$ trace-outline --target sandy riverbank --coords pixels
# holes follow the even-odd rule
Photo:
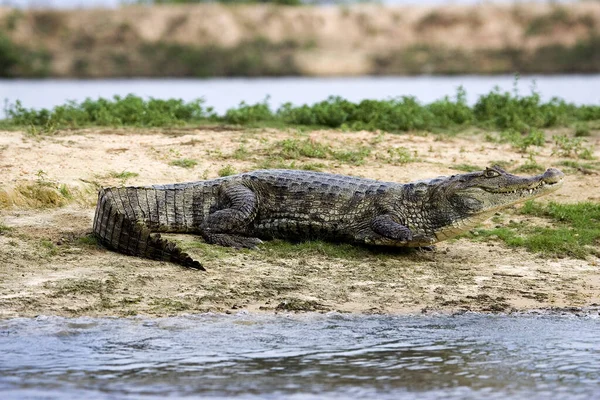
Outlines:
[[[179,129],[89,129],[59,132],[52,136],[37,138],[18,131],[0,131],[0,318],[45,314],[71,316],[165,315],[238,309],[272,312],[282,309],[333,310],[364,313],[402,313],[426,310],[451,311],[461,310],[494,311],[525,310],[535,308],[585,306],[600,303],[600,259],[591,255],[587,259],[549,258],[505,246],[500,241],[480,242],[464,239],[442,243],[435,252],[374,253],[368,250],[347,248],[343,254],[327,247],[266,243],[260,251],[239,251],[204,245],[197,236],[173,235],[191,255],[205,264],[209,272],[190,271],[171,264],[124,256],[98,247],[89,241],[97,185],[138,185],[214,178],[225,167],[241,171],[263,166],[270,148],[284,139],[317,140],[338,149],[371,148],[371,152],[359,166],[332,159],[293,159],[298,167],[309,164],[327,171],[402,182],[457,173],[453,166],[464,164],[482,166],[502,160],[515,167],[527,163],[527,158],[508,145],[485,141],[482,136],[399,135],[365,132],[314,131],[309,134],[268,129],[242,130],[204,127]],[[600,184],[596,172],[583,173],[574,169],[568,172],[564,188],[545,199],[561,202],[600,201]],[[49,187],[61,195],[41,208],[31,191],[36,187]],[[557,165],[560,160],[548,146],[537,149],[536,161],[545,167]],[[543,220],[508,212],[486,225],[506,224],[510,219],[526,219],[528,224],[545,224]],[[413,157],[407,165],[390,156],[389,148],[405,148]],[[186,168],[171,164],[180,159],[196,160],[197,164]],[[587,140],[600,157],[597,132]]]

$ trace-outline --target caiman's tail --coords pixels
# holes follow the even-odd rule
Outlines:
[[[159,201],[157,192],[165,193],[165,191],[150,187],[122,187],[100,189],[94,221],[93,230],[98,239],[99,243],[109,248],[125,254],[172,262],[194,269],[205,270],[199,262],[194,260],[174,243],[162,238],[159,233],[151,233],[158,230],[169,231],[168,227],[161,223],[164,219],[168,219],[167,208],[171,207],[171,215],[173,215],[173,208],[177,208],[174,200],[172,205],[168,204],[170,199],[166,195]],[[185,211],[179,209],[180,213]]]

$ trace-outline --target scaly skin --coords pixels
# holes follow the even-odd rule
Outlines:
[[[501,209],[557,190],[562,185],[563,173],[551,168],[543,174],[531,177],[520,177],[509,174],[497,166],[482,171],[404,184],[315,172],[284,170],[261,170],[213,180],[167,185],[104,188],[100,191],[93,229],[101,244],[126,254],[174,262],[190,268],[204,269],[200,264],[155,232],[198,233],[208,242],[225,246],[254,248],[264,239],[280,238],[291,240],[319,239],[360,244],[391,246],[427,246],[458,235]]]

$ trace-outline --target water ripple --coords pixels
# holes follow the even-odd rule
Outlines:
[[[487,316],[483,315],[443,316],[349,316],[338,314],[285,316],[242,315],[232,316],[207,314],[163,319],[108,319],[43,317],[0,321],[0,390],[3,398],[128,398],[193,397],[257,399],[282,398],[298,399],[355,397],[385,399],[409,399],[520,398],[529,400],[539,398],[591,399],[600,397],[600,323],[598,319],[555,316]]]

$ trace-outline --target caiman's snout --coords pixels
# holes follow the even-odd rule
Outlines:
[[[565,175],[559,170],[555,168],[548,168],[542,176],[544,183],[549,184],[553,184],[560,183],[563,179]]]

